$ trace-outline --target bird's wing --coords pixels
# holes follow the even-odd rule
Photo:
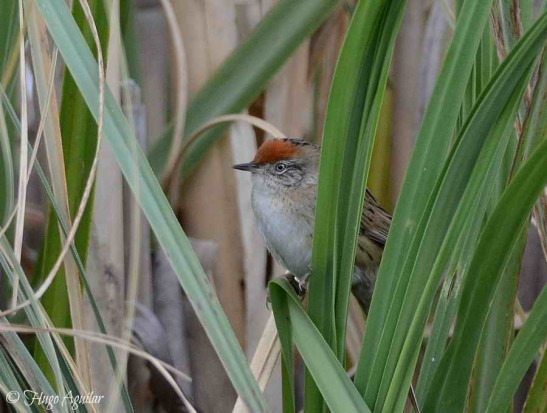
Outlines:
[[[368,189],[366,191],[364,207],[361,218],[360,229],[360,234],[363,235],[383,248],[386,242],[391,222],[391,216],[378,203]]]

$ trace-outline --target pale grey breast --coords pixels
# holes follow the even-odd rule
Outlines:
[[[313,226],[313,216],[307,216],[301,204],[296,204],[291,200],[281,196],[272,196],[259,190],[252,190],[252,203],[257,221],[258,228],[264,239],[268,250],[278,262],[299,279],[304,279],[310,272]]]

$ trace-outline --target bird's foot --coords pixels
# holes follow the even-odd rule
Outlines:
[[[304,296],[307,290],[307,284],[306,279],[300,279],[296,277],[292,274],[288,273],[283,276],[287,279],[293,288],[298,297],[302,299]]]
[[[288,272],[282,276],[288,281],[293,288],[297,296],[301,299],[303,299],[306,293],[307,289],[307,284],[306,279],[300,279]],[[270,310],[271,299],[270,294],[268,288],[267,293],[266,307]]]

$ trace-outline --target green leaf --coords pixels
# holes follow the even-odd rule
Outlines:
[[[547,386],[547,357],[544,353],[538,367],[531,386],[523,409],[523,413],[539,413],[547,411],[547,396],[545,389]]]
[[[135,10],[137,6],[133,0],[120,0],[120,23],[126,60],[127,62],[129,77],[137,83],[142,89],[142,76],[139,55],[139,44],[137,36],[136,19],[136,14]]]
[[[478,48],[488,17],[491,1],[477,0],[466,0],[458,19],[453,39],[446,55],[443,67],[430,100],[407,172],[395,212],[376,285],[364,338],[362,355],[356,375],[356,385],[367,401],[374,409],[388,353],[385,343],[389,343],[395,324],[385,322],[394,299],[394,291],[399,282],[404,289],[408,280],[399,276],[420,218],[426,206],[436,181],[440,174],[447,156],[449,144],[454,131],[467,84]]]
[[[420,373],[416,389],[416,396],[421,408],[423,406],[423,402],[445,348],[450,332],[453,316],[457,309],[460,288],[457,271],[450,272],[448,271],[438,299],[430,334],[427,340],[427,344],[422,363],[420,367]]]
[[[457,131],[459,133],[476,101],[488,83],[498,62],[496,51],[490,26],[488,25],[484,29],[483,37],[479,46],[472,71],[468,83],[458,121]]]
[[[337,4],[338,0],[280,0],[260,23],[246,41],[240,45],[218,69],[214,75],[189,103],[186,115],[184,136],[187,137],[213,117],[231,113],[239,113],[253,102],[267,85],[270,80],[301,42],[313,33],[328,16]],[[183,177],[197,164],[213,142],[221,137],[227,125],[221,125],[207,131],[190,147],[181,170]],[[153,169],[158,176],[162,175],[171,141],[171,133],[168,133],[150,150],[149,159]]]
[[[0,358],[4,358],[5,353],[10,354],[8,359],[9,367],[4,367],[5,361],[0,362],[0,383],[7,384],[7,390],[11,391],[17,390],[17,386],[13,386],[9,384],[13,379],[14,374],[18,376],[19,380],[23,379],[27,381],[30,387],[36,391],[43,391],[45,395],[54,395],[55,392],[39,367],[34,360],[21,339],[15,332],[4,332],[2,335],[2,346],[0,346]],[[3,316],[0,320],[2,324],[10,324]]]
[[[0,101],[0,225],[4,224],[14,205],[14,179],[13,164],[8,126],[4,116],[4,112]],[[5,0],[0,2],[0,88],[7,89],[8,85],[1,84],[4,76],[6,67],[10,58],[11,52],[14,48],[16,36],[18,32],[18,24],[14,23],[18,21],[18,8],[17,1],[13,0]]]
[[[329,345],[343,364],[345,353],[345,337],[351,280],[354,270],[354,260],[368,172],[389,69],[396,37],[406,1],[359,1],[353,16],[337,65],[329,99],[322,143],[313,248],[312,273],[310,280],[308,313],[310,317]],[[306,384],[306,411],[316,411],[320,408],[321,400],[308,377]]]
[[[74,242],[70,244],[70,251],[78,268],[81,281],[90,303],[99,331],[104,334],[107,333],[104,322],[87,280],[88,275],[82,261]],[[47,179],[38,159],[34,162],[34,168],[42,185],[56,219],[65,237],[67,237],[69,230],[67,223],[64,220],[59,205],[56,203],[52,188]],[[120,383],[122,397],[127,412],[132,411],[131,401],[124,382]],[[114,372],[117,368],[117,362],[113,350],[111,346],[106,346],[106,350]],[[21,126],[12,106],[8,106],[12,121],[16,130],[20,131]],[[32,153],[33,149],[29,143],[29,153]],[[35,355],[35,359],[39,360]]]
[[[80,278],[88,299],[100,332],[103,334],[107,334],[105,325],[92,291],[87,280],[88,276],[82,260],[76,247],[75,242],[71,242],[70,250],[79,271]],[[69,229],[66,222],[64,222],[60,209],[55,200],[52,189],[47,180],[38,160],[37,159],[34,166],[37,174],[41,181],[49,201],[58,223],[63,232],[65,239],[68,235]],[[120,390],[125,408],[127,412],[132,412],[133,409],[125,383],[123,380],[120,384]],[[107,345],[106,350],[111,365],[114,372],[118,371],[118,364],[112,347]]]
[[[77,212],[95,154],[97,135],[97,126],[69,71],[65,69],[62,86],[62,97],[59,122],[61,129],[66,186],[70,216],[73,219]],[[64,266],[62,266],[42,300],[45,309],[55,326],[69,328],[72,324]],[[35,269],[33,285],[39,285],[51,270],[62,250],[58,221],[55,211],[49,208],[46,232]],[[86,261],[91,226],[93,198],[91,196],[75,236],[75,244],[82,262]],[[106,11],[101,0],[91,0],[89,4],[102,44],[106,44],[109,31]],[[73,12],[74,17],[89,46],[94,45],[88,22],[79,3],[75,1]],[[72,351],[72,337],[63,338]],[[43,360],[43,354],[38,350],[36,357]]]
[[[510,101],[500,114],[496,93],[485,93],[486,99],[482,99],[474,110],[475,115],[464,129],[455,147],[432,201],[433,207],[428,207],[425,222],[420,224],[415,241],[412,246],[412,253],[401,277],[410,277],[409,287],[403,294],[404,301],[396,331],[390,350],[381,389],[389,383],[389,392],[385,402],[393,403],[396,397],[398,403],[404,402],[404,389],[409,387],[413,367],[417,360],[421,337],[436,290],[445,268],[467,249],[466,242],[474,243],[476,239],[491,190],[490,181],[494,179],[500,167],[510,134],[512,122],[526,84],[527,76],[518,78],[518,86],[512,96],[501,98]],[[392,365],[398,357],[397,365],[394,375],[390,376]],[[466,266],[464,254],[462,262]],[[498,123],[492,125],[492,120]]]
[[[480,336],[491,300],[502,273],[515,245],[515,233],[519,232],[527,222],[530,211],[538,195],[547,181],[547,170],[543,167],[547,162],[547,141],[545,141],[522,167],[504,193],[499,203],[486,224],[471,262],[461,301],[453,338],[438,369],[429,392],[424,409],[430,411],[437,409],[441,411],[453,410],[458,411],[462,410],[465,403],[473,360],[475,356]]]
[[[501,277],[500,282],[495,292],[481,336],[474,367],[471,382],[472,391],[469,398],[467,409],[471,412],[484,412],[497,376],[514,337],[514,328],[513,321],[515,302],[519,279],[522,256],[527,238],[528,228],[524,227],[521,233],[517,235],[514,251]],[[515,132],[511,129],[511,134],[498,176],[495,180],[488,210],[486,216],[489,216],[498,203],[509,180],[516,156],[517,140]],[[509,405],[506,410],[511,410]]]
[[[539,65],[538,80],[532,98],[531,106],[527,117],[525,121],[523,133],[521,138],[522,142],[519,149],[521,149],[517,154],[517,158],[515,161],[518,165],[537,147],[538,143],[547,138],[547,53],[544,52],[543,57]]]
[[[294,341],[306,365],[314,379],[330,410],[334,412],[354,412],[365,413],[370,411],[356,389],[332,351],[302,307],[291,286],[286,279],[282,278],[270,282],[269,287],[277,326],[280,331],[286,331],[286,325],[290,324]],[[282,343],[285,347],[287,343],[283,339]],[[285,317],[279,317],[282,313]],[[285,350],[283,354],[285,358]]]
[[[15,277],[19,278],[20,289],[18,293],[18,297],[20,301],[30,300],[30,305],[23,308],[30,324],[34,327],[45,328],[47,324],[44,311],[40,303],[34,297],[34,293],[16,257],[12,247],[4,234],[0,238],[0,265],[4,270],[8,279],[12,284]],[[55,385],[56,392],[64,397],[65,393],[65,378],[60,367],[60,363],[56,353],[56,347],[49,333],[42,332],[35,334],[41,345],[53,374],[51,380]],[[20,354],[28,359],[32,360],[32,363],[26,363],[25,366],[34,368],[35,361],[30,358],[26,351],[20,351]],[[48,381],[41,372],[41,368],[38,368],[39,374],[36,379]],[[17,342],[13,350],[18,348]],[[42,385],[42,388],[47,387]]]
[[[5,395],[9,394],[11,392],[16,392],[16,394],[23,394],[23,390],[20,386],[20,375],[18,378],[18,373],[17,369],[10,360],[8,355],[2,346],[0,346],[0,394]]]
[[[14,206],[14,184],[15,180],[14,176],[13,161],[11,151],[10,138],[5,117],[2,100],[0,100],[0,226],[4,227]]]
[[[515,302],[523,250],[527,239],[528,228],[524,227],[516,242],[514,251],[501,277],[492,301],[479,343],[471,385],[473,390],[469,402],[469,412],[484,413],[494,385],[512,341],[514,333],[513,319]],[[509,403],[503,411],[510,411],[511,402]]]
[[[478,206],[484,203],[483,191],[488,194],[488,179],[499,164],[507,142],[507,130],[510,126],[528,77],[530,67],[544,40],[543,21],[506,62],[500,67],[472,112],[457,141],[427,205],[420,211],[423,215],[416,228],[403,266],[396,270],[388,260],[389,240],[393,238],[398,241],[395,231],[395,218],[378,278],[380,284],[386,267],[395,271],[394,291],[382,291],[377,284],[365,337],[360,365],[365,369],[361,372],[375,381],[367,387],[367,402],[372,403],[368,397],[372,397],[387,410],[399,408],[404,402],[418,356],[419,345],[427,317],[438,285],[463,229],[474,230],[466,221],[471,218],[475,222],[481,217],[475,215]],[[394,303],[382,313],[373,313],[375,299],[384,308],[385,301]],[[369,332],[374,325],[373,333],[379,341],[373,343]],[[384,323],[377,326],[378,318]],[[358,383],[360,369],[355,379]],[[461,20],[466,19],[462,11]]]
[[[104,135],[111,145],[112,150],[129,185],[134,192],[139,191],[138,201],[153,230],[160,245],[165,251],[174,270],[192,305],[203,325],[236,390],[251,410],[259,412],[267,410],[266,402],[254,379],[232,329],[212,289],[188,240],[184,234],[143,153],[134,142],[130,126],[107,88],[105,95],[104,120]],[[97,64],[84,40],[63,0],[34,0],[45,21],[50,33],[64,58],[65,62],[95,119],[97,119],[99,103]]]
[[[527,320],[522,328],[509,352],[498,376],[487,407],[485,413],[494,413],[503,411],[511,404],[512,398],[525,374],[536,355],[547,339],[547,288],[543,288],[542,292],[538,298]],[[544,403],[547,398],[543,390],[543,397]]]
[[[506,122],[506,132],[501,132],[500,141],[505,143],[501,145],[495,162],[498,166],[490,171],[483,181],[482,187],[472,191],[468,189],[462,204],[466,204],[469,199],[480,198],[480,202],[469,209],[464,209],[460,206],[457,214],[452,223],[437,259],[431,278],[436,279],[435,273],[439,274],[443,267],[436,264],[442,263],[447,255],[452,255],[448,265],[447,274],[456,273],[446,277],[435,312],[435,317],[427,347],[421,367],[417,390],[417,396],[422,406],[432,379],[443,353],[448,340],[451,325],[461,298],[463,275],[468,267],[482,227],[484,223],[484,215],[489,214],[488,205],[496,205],[507,182],[508,170],[499,164],[506,163],[504,159],[513,159],[515,152],[515,140],[513,128]],[[470,187],[474,186],[481,178],[476,175],[470,179]],[[503,155],[503,146],[509,141],[505,155]],[[455,240],[453,236],[456,232],[460,232],[459,239]],[[477,163],[483,165],[487,162],[483,159]],[[491,181],[495,181],[497,185],[492,186]],[[518,102],[514,101],[515,109]],[[513,116],[509,114],[508,120]]]
[[[2,78],[5,72],[7,64],[9,61],[13,50],[14,42],[17,36],[19,28],[17,23],[19,18],[18,11],[18,2],[15,0],[3,0],[0,4],[0,79]],[[5,87],[8,85],[2,85]]]
[[[283,413],[295,413],[294,359],[292,327],[290,320],[290,313],[288,305],[288,295],[282,290],[276,289],[271,282],[269,288],[270,298],[275,321],[281,346],[282,356],[282,386],[283,408]]]

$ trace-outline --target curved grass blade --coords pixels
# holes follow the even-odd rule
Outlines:
[[[0,345],[0,386],[3,386],[0,391],[0,393],[5,394],[9,391],[14,391],[18,394],[22,394],[22,390],[19,385],[20,381],[20,375],[16,376],[17,372],[18,373],[16,368],[14,368],[13,364],[8,358],[8,354],[4,349],[3,345]]]
[[[395,212],[376,285],[366,329],[361,360],[356,375],[356,384],[360,392],[366,395],[367,402],[373,407],[377,397],[387,356],[386,349],[381,347],[380,340],[383,334],[391,334],[395,325],[385,323],[388,311],[393,301],[393,292],[398,281],[407,282],[397,277],[404,263],[412,238],[436,181],[440,174],[447,156],[449,144],[456,126],[458,116],[478,47],[483,34],[492,0],[467,0],[458,19],[453,39],[446,56],[442,70],[430,100],[407,172]]]
[[[5,332],[0,339],[1,346],[0,351],[5,355],[9,355],[10,360],[8,360],[13,367],[12,372],[16,369],[15,373],[19,373],[20,379],[25,379],[31,389],[38,389],[48,396],[56,394],[55,392],[21,339],[15,332]],[[9,369],[0,368],[0,377],[9,376],[10,374]],[[8,323],[5,317],[1,317],[0,321],[3,325]],[[7,383],[7,379],[2,378],[2,383]],[[8,387],[8,390],[14,390],[17,388]]]
[[[545,389],[547,386],[547,357],[544,353],[538,367],[530,389],[523,409],[523,413],[537,413],[547,411],[547,396]]]
[[[105,100],[104,123],[104,133],[132,191],[139,190],[138,200],[161,246],[165,251],[174,270],[192,305],[203,325],[236,390],[251,410],[259,412],[267,411],[267,404],[247,364],[246,360],[226,317],[208,281],[161,188],[140,147],[132,144],[133,137],[130,127],[121,110],[107,89]],[[62,0],[34,0],[45,20],[51,35],[64,58],[66,64],[95,118],[98,114],[98,76],[94,59],[66,6]],[[136,169],[140,172],[137,176],[133,173]]]
[[[13,208],[14,202],[14,184],[15,180],[9,135],[2,102],[0,99],[0,182],[0,226],[4,226],[8,218],[10,212]]]
[[[100,312],[96,301],[93,296],[90,285],[87,280],[88,276],[78,251],[74,242],[70,246],[71,252],[79,271],[81,281],[87,296],[100,332],[107,335],[106,327]],[[35,168],[40,179],[43,185],[51,207],[54,212],[58,223],[63,232],[64,237],[68,237],[69,229],[63,219],[59,208],[55,201],[52,190],[38,161],[36,161]],[[123,380],[120,384],[120,391],[126,412],[132,412],[133,409],[127,388]],[[111,365],[114,372],[118,370],[118,364],[112,347],[107,345],[106,350]]]
[[[97,132],[94,121],[69,72],[65,70],[62,87],[63,91],[59,117],[57,99],[55,92],[47,99],[50,79],[50,72],[55,70],[55,65],[48,53],[42,50],[43,45],[40,39],[47,36],[45,26],[35,9],[27,2],[29,26],[29,38],[32,54],[37,93],[43,118],[46,118],[44,133],[44,144],[46,149],[48,170],[57,203],[67,222],[75,217],[95,155]],[[42,303],[53,324],[59,327],[77,327],[81,322],[82,303],[81,288],[75,263],[69,256],[58,272],[51,286],[42,299]],[[50,208],[48,215],[46,234],[40,252],[33,279],[34,286],[41,283],[55,263],[61,251],[62,239],[55,214]],[[75,237],[75,244],[82,259],[86,259],[90,233],[93,203],[89,202]],[[98,33],[104,44],[108,35],[109,29],[105,11],[100,1],[94,0],[89,2]],[[73,6],[73,15],[89,44],[94,45],[88,22],[80,5],[77,1]],[[85,367],[88,363],[81,363],[88,357],[82,357],[86,352],[87,342],[77,339],[62,337],[70,349],[75,352],[80,363]],[[38,345],[35,356],[39,363],[46,366],[43,354]],[[45,112],[47,105],[50,109]]]
[[[354,260],[368,172],[395,40],[407,1],[399,0],[386,2],[378,0],[358,3],[340,53],[329,98],[322,144],[313,246],[312,268],[313,274],[310,279],[308,314],[316,326],[342,363],[345,357],[345,341],[351,279],[354,271]],[[319,411],[322,401],[308,375],[306,385],[306,412]]]
[[[186,115],[184,136],[187,137],[212,118],[229,113],[238,113],[251,104],[266,86],[269,81],[296,48],[323,22],[338,3],[338,0],[280,0],[256,28],[246,41],[241,44],[219,68],[214,75],[189,103]],[[206,132],[190,147],[181,171],[183,177],[196,165],[212,143],[222,135],[227,125],[221,125]],[[171,132],[164,135],[150,151],[149,158],[152,167],[158,176],[162,176],[171,140]]]
[[[500,279],[500,283],[496,289],[481,336],[470,385],[473,390],[470,395],[467,407],[471,413],[485,411],[491,392],[508,351],[514,338],[514,309],[524,248],[526,244],[528,232],[526,227],[520,234],[516,234],[514,251]],[[511,170],[514,169],[517,150],[517,139],[514,129],[510,131],[511,135],[498,175],[495,180],[492,180],[494,188],[486,215],[489,216],[499,201],[503,191],[510,180]],[[506,410],[511,410],[509,405]]]
[[[529,316],[523,327],[517,336],[504,362],[493,389],[488,405],[485,411],[487,413],[493,413],[506,410],[507,406],[511,405],[512,398],[525,374],[541,347],[547,339],[547,288],[544,287],[534,306],[529,314]],[[544,400],[547,398],[544,393]]]
[[[32,304],[24,308],[25,313],[31,325],[35,327],[41,327],[47,324],[46,316],[40,303],[35,300],[32,289],[16,257],[12,247],[4,234],[0,238],[0,265],[4,270],[8,277],[9,281],[13,283],[16,276],[19,279],[21,287],[18,292],[19,299],[23,300],[30,298]],[[50,334],[46,333],[39,333],[37,337],[42,347],[54,376],[49,379],[55,383],[56,393],[65,396],[65,378],[61,369],[59,360],[56,353],[56,346]]]
[[[330,410],[334,412],[353,412],[365,413],[370,411],[327,343],[304,310],[294,292],[293,288],[286,279],[280,278],[270,282],[269,287],[278,330],[286,330],[287,326],[283,324],[289,324],[294,341],[305,363],[316,383]],[[284,314],[287,318],[280,318],[279,314]],[[284,340],[283,345],[287,347],[288,343]],[[282,356],[285,357],[285,350]]]
[[[402,276],[411,278],[409,284],[414,287],[406,291],[401,312],[399,314],[400,320],[390,350],[382,384],[379,398],[383,397],[385,387],[390,385],[385,401],[388,409],[393,407],[390,403],[404,403],[406,395],[404,391],[410,384],[413,368],[417,360],[422,334],[437,286],[444,272],[445,267],[455,260],[454,255],[461,258],[468,242],[475,243],[491,192],[489,184],[495,177],[499,169],[511,132],[512,122],[528,77],[524,77],[502,114],[486,110],[480,113],[498,121],[491,131],[483,130],[485,141],[475,139],[476,128],[471,128],[464,134],[451,157],[451,161],[434,198],[432,210],[419,247],[414,243],[412,248],[422,248],[411,252],[416,255],[415,262],[408,263]],[[478,150],[485,145],[477,159]],[[392,374],[393,363],[397,363],[395,370]],[[434,243],[441,244],[440,250]],[[459,250],[453,248],[454,244],[458,246]]]
[[[0,18],[2,22],[0,26],[0,37],[1,41],[0,46],[0,74],[2,74],[12,48],[11,46],[17,32],[17,25],[13,23],[17,21],[18,12],[16,0],[4,0],[0,5]]]
[[[0,103],[0,226],[3,226],[14,204],[14,182],[15,182],[10,140],[7,123],[5,120],[1,101]],[[5,0],[0,3],[0,84],[4,79],[5,70],[9,62],[10,56],[10,51],[14,50],[14,44],[18,28],[15,22],[18,22],[18,12],[17,1],[13,0]],[[8,85],[0,85],[0,87],[8,88]]]
[[[106,328],[97,304],[87,280],[88,275],[84,266],[81,258],[74,242],[70,246],[70,251],[79,271],[80,279],[87,295],[100,333],[107,334]],[[48,181],[44,171],[40,164],[40,160],[35,160],[34,167],[37,175],[41,182],[53,213],[64,236],[67,237],[69,232],[69,228],[62,215],[60,208],[55,199],[52,188]],[[19,130],[21,126],[17,117],[14,109],[3,93],[0,103],[3,101],[7,106],[8,112],[15,129]],[[121,382],[121,392],[125,408],[127,412],[133,411],[128,392],[124,382]],[[117,362],[113,350],[111,346],[106,346],[106,350],[114,372],[117,368]],[[29,153],[33,153],[33,148],[29,145]]]
[[[504,271],[495,292],[481,336],[477,352],[471,384],[473,391],[469,399],[468,408],[470,412],[479,413],[485,412],[489,398],[514,336],[514,325],[513,325],[515,302],[523,253],[527,238],[527,227],[518,235],[515,245],[514,250]],[[509,398],[507,406],[500,410],[509,411],[512,403]]]
[[[518,148],[520,149],[517,153],[515,161],[518,166],[524,158],[525,160],[536,147],[539,142],[547,137],[547,52],[544,51],[542,59],[539,66],[538,79],[532,98],[531,105],[524,127],[522,138],[522,145]]]
[[[541,49],[546,35],[544,28],[547,19],[538,23],[514,52],[498,70],[479,100],[455,145],[417,228],[405,265],[398,274],[399,280],[394,296],[394,304],[386,318],[389,327],[381,338],[379,347],[383,362],[376,360],[374,367],[382,376],[375,402],[389,411],[404,402],[418,355],[423,330],[439,281],[452,255],[464,228],[475,228],[465,223],[468,219],[479,223],[483,212],[477,207],[482,204],[485,208],[484,200],[492,186],[487,182],[495,178],[508,141],[510,129],[530,72],[530,67]]]
[[[295,403],[294,364],[294,353],[293,344],[292,325],[290,321],[290,314],[287,301],[289,299],[287,295],[284,291],[280,292],[274,290],[271,282],[268,287],[270,294],[270,298],[276,326],[281,346],[282,356],[282,386],[283,408],[283,413],[292,413],[296,412]]]
[[[489,304],[514,246],[514,234],[520,231],[527,221],[531,209],[538,195],[547,182],[547,171],[544,166],[547,162],[547,141],[544,141],[521,168],[504,193],[500,201],[485,226],[471,262],[463,292],[453,338],[437,371],[424,406],[426,411],[446,411],[451,410],[460,411],[464,406],[474,358],[483,324],[487,314]]]

